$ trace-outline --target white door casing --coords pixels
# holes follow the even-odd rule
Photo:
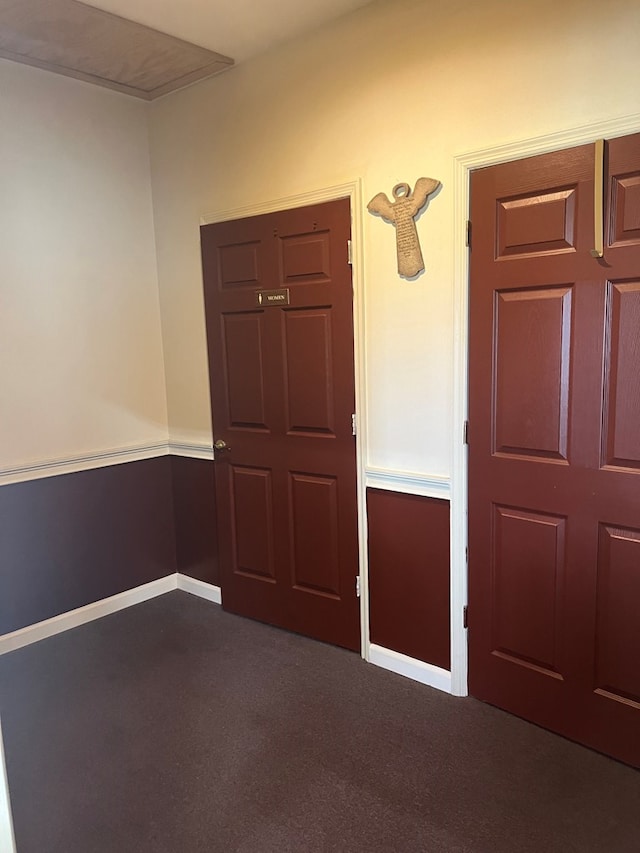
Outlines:
[[[16,849],[13,828],[9,795],[8,779],[6,769],[1,723],[0,721],[0,853],[15,853]]]

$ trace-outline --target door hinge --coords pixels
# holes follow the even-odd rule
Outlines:
[[[349,239],[347,242],[347,261],[349,265],[352,265],[353,261],[352,241]]]
[[[471,249],[472,235],[472,224],[470,220],[467,220],[466,225],[466,246]]]
[[[360,598],[361,593],[360,588],[360,575],[359,575],[357,576],[356,577],[355,587],[356,593],[356,598]]]
[[[466,630],[468,627],[468,607],[466,604],[463,608],[463,626]]]
[[[468,445],[469,443],[469,421],[465,419],[463,429],[463,444]]]
[[[354,412],[351,417],[352,433],[353,437],[357,434],[356,415]]]

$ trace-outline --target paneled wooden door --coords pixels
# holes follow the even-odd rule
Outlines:
[[[469,682],[472,695],[636,766],[640,764],[640,254],[640,135],[608,141],[605,150],[605,258],[594,258],[596,146],[590,145],[479,170],[471,176],[472,245],[470,294],[469,553]]]
[[[358,555],[356,451],[352,417],[355,403],[352,277],[348,255],[351,221],[348,198],[307,207],[204,226],[201,233],[214,438],[228,447],[216,453],[216,482],[222,594],[225,609],[354,650],[360,647],[359,602],[356,593]]]

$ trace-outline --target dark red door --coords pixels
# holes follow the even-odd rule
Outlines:
[[[605,199],[605,259],[593,258],[595,146],[591,145],[480,170],[471,176],[473,238],[470,293],[469,568],[469,678],[471,694],[634,765],[640,765],[640,362],[640,135],[608,142]]]
[[[358,600],[356,594],[358,551],[355,439],[352,428],[355,398],[351,269],[348,262],[348,241],[350,237],[350,203],[344,200],[206,226],[201,231],[214,439],[225,442],[229,449],[216,453],[216,480],[223,605],[225,609],[352,649],[360,648]]]

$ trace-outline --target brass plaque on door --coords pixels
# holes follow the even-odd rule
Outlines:
[[[279,288],[281,289],[265,290],[256,291],[257,305],[264,307],[269,306],[290,305],[290,292],[288,288]]]

